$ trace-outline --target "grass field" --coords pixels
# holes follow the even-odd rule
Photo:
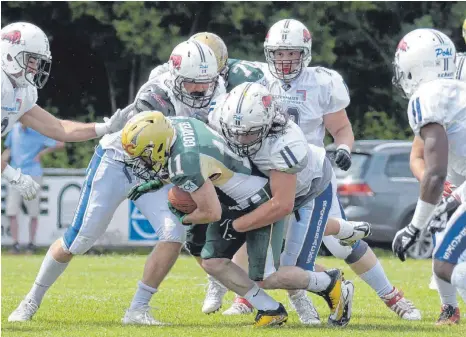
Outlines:
[[[3,254],[2,259],[2,336],[68,336],[133,336],[236,336],[356,336],[416,336],[466,336],[466,323],[453,327],[437,327],[433,324],[439,314],[439,301],[436,293],[428,288],[431,270],[430,261],[410,261],[402,263],[386,254],[381,260],[393,284],[402,288],[407,296],[421,309],[423,317],[422,322],[406,322],[401,320],[380,301],[372,290],[345,265],[333,258],[319,259],[328,267],[344,267],[345,277],[354,281],[356,289],[352,320],[346,329],[329,328],[324,325],[318,328],[301,325],[295,312],[289,311],[290,316],[287,324],[279,328],[255,329],[251,327],[255,316],[225,317],[220,314],[204,315],[201,311],[206,279],[204,274],[192,258],[184,256],[179,259],[175,267],[151,302],[156,309],[155,318],[172,325],[161,327],[132,327],[122,326],[120,321],[133,296],[137,281],[141,277],[145,256],[139,255],[119,255],[85,256],[76,258],[46,296],[33,321],[25,323],[7,323],[7,317],[29,290],[42,260],[42,256],[10,256]],[[322,298],[312,296],[322,318],[326,318],[328,310]],[[273,296],[284,303],[286,308],[290,307],[284,291],[273,291]],[[227,309],[233,298],[233,293],[228,293],[222,309]],[[461,303],[461,310],[466,313],[466,307]]]

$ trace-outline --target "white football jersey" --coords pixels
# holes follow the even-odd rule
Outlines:
[[[167,84],[170,79],[170,72],[166,72],[158,76],[150,78],[139,90],[136,97],[149,85],[156,85],[166,92],[175,109],[177,116],[191,117],[196,114],[207,116],[209,107],[201,108],[203,109],[189,107],[178,100],[174,95],[172,91]],[[104,136],[100,141],[101,146],[105,149],[111,149],[115,150],[115,159],[121,160],[127,156],[123,149],[121,143],[121,131]],[[223,79],[219,78],[219,83],[215,92],[213,99],[222,94],[225,93],[225,87]],[[129,113],[128,120],[134,115]]]
[[[1,135],[4,136],[9,132],[15,123],[17,121],[28,111],[35,106],[38,98],[37,88],[31,85],[23,87],[14,88],[12,83],[6,74],[2,70],[1,85]]]
[[[269,177],[271,170],[277,170],[297,175],[296,197],[304,196],[315,191],[320,192],[327,186],[331,175],[331,165],[324,169],[325,151],[323,148],[308,144],[306,138],[299,126],[292,121],[289,121],[284,133],[269,136],[265,138],[259,151],[250,158],[254,164],[265,176]],[[218,107],[213,109],[209,115],[209,125],[220,134],[223,134],[220,123],[221,112],[220,105],[221,107],[222,96],[214,104]],[[313,179],[323,178],[316,183]]]
[[[466,64],[465,66],[466,60],[466,53],[457,53],[456,56],[456,69],[455,78],[462,81],[466,82]]]
[[[466,82],[453,79],[439,79],[422,84],[415,92],[410,99],[407,110],[410,125],[416,135],[419,135],[421,128],[425,125],[431,123],[437,123],[442,125],[445,129],[447,134],[449,146],[449,166],[457,173],[466,177]]]
[[[295,79],[288,84],[274,77],[268,70],[264,69],[269,84],[269,88],[274,98],[280,105],[283,110],[287,112],[294,121],[303,131],[309,143],[324,148],[325,127],[323,123],[323,116],[327,114],[334,113],[346,108],[350,104],[350,99],[348,89],[343,79],[336,71],[321,67],[308,67],[303,69],[301,74]]]

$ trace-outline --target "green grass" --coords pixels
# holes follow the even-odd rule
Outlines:
[[[96,336],[236,336],[358,336],[397,336],[465,336],[465,323],[452,327],[436,327],[434,323],[439,313],[439,300],[436,292],[428,288],[431,271],[430,261],[410,261],[403,263],[385,254],[381,259],[386,271],[393,284],[403,289],[407,297],[421,309],[423,317],[422,322],[407,322],[400,319],[379,300],[374,292],[345,265],[333,258],[323,258],[319,261],[329,267],[340,267],[344,269],[346,278],[354,281],[356,289],[352,320],[346,329],[329,328],[324,325],[318,328],[301,325],[295,312],[289,311],[289,322],[281,328],[255,329],[250,326],[255,316],[225,317],[220,314],[204,315],[201,311],[206,279],[204,274],[192,258],[183,255],[150,303],[159,309],[154,312],[157,319],[173,324],[166,327],[133,327],[122,326],[120,321],[133,296],[137,281],[141,276],[146,256],[126,255],[85,256],[76,258],[45,297],[40,309],[31,322],[23,323],[7,323],[7,317],[29,290],[42,260],[42,256],[2,256],[2,306],[1,331],[3,336],[83,336],[87,337]],[[323,300],[313,295],[314,302],[325,321],[329,311]],[[284,291],[275,291],[270,294],[290,308]],[[233,293],[228,293],[224,302],[223,310],[227,308],[233,299]],[[466,311],[462,302],[462,310]]]

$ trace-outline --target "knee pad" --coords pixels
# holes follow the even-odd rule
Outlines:
[[[353,245],[351,253],[345,260],[346,264],[351,264],[355,263],[361,259],[365,254],[367,251],[369,247],[367,243],[363,240],[359,240]]]

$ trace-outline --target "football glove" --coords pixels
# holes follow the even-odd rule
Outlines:
[[[351,157],[350,150],[348,146],[344,144],[341,145],[337,147],[335,158],[335,164],[341,169],[345,171],[347,171],[350,167],[352,163],[351,161]]]
[[[402,229],[397,232],[393,241],[392,246],[393,253],[403,262],[406,260],[406,252],[416,241],[421,231],[411,224],[408,225],[408,226]]]
[[[128,120],[133,116],[134,112],[133,113],[134,104],[130,104],[122,110],[118,109],[110,118],[104,117],[104,123],[95,123],[95,129],[97,137],[100,137],[106,134],[117,132],[122,130]]]
[[[437,232],[442,232],[445,228],[448,221],[453,214],[459,206],[462,203],[453,196],[451,195],[447,198],[443,198],[439,205],[435,209],[433,216],[428,225],[429,231],[433,234]]]
[[[183,220],[188,214],[181,211],[177,209],[168,201],[168,206],[170,210],[179,220],[182,225],[186,225],[188,226],[192,224],[190,223],[183,223]]]
[[[142,183],[141,183],[132,187],[128,194],[128,199],[134,201],[136,200],[144,194],[146,193],[158,191],[159,189],[163,187],[163,183],[158,179],[154,179],[156,180],[152,180]]]
[[[21,173],[21,169],[15,169],[8,165],[7,165],[2,173],[3,177],[4,177],[8,180],[12,187],[19,191],[20,195],[26,200],[32,200],[37,197],[37,195],[40,190],[41,186],[37,182],[33,180],[31,176],[27,175]]]

